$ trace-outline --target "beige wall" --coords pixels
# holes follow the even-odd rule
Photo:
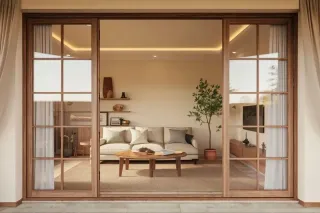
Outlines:
[[[79,11],[77,10],[85,11],[96,10],[101,11],[118,10],[116,11],[134,10],[138,11],[145,10],[171,10],[169,11],[178,10],[188,10],[192,11],[199,10],[209,11],[240,12],[255,12],[259,11],[272,12],[291,12],[299,10],[299,0],[182,0],[172,0],[168,1],[160,0],[95,0],[93,4],[91,0],[54,0],[56,1],[48,0],[22,0],[22,10],[49,10],[53,11],[58,10]]]
[[[100,111],[111,110],[113,105],[119,103],[124,104],[127,110],[133,111],[127,114],[111,114],[110,116],[118,117],[119,115],[126,119],[130,120],[132,126],[145,126],[186,127],[193,127],[195,137],[199,143],[201,154],[203,149],[208,148],[208,129],[206,125],[200,126],[194,119],[187,116],[189,111],[192,110],[194,104],[192,95],[201,77],[208,80],[211,83],[222,85],[222,76],[221,61],[218,54],[214,54],[211,60],[207,59],[191,60],[179,60],[175,57],[171,60],[161,59],[160,55],[156,60],[149,56],[150,59],[132,60],[108,60],[102,57],[101,68],[101,86],[104,77],[112,77],[116,97],[121,97],[121,92],[125,92],[133,100],[127,101],[101,101],[100,106]],[[221,118],[215,117],[212,122],[213,135],[212,140],[212,145],[220,151],[221,145],[221,132],[215,132],[216,126],[221,124]]]

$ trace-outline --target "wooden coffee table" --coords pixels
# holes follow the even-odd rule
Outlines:
[[[119,158],[119,177],[123,176],[122,175],[123,167],[125,161],[127,171],[129,169],[129,165],[130,159],[149,160],[149,176],[153,178],[153,171],[155,170],[156,166],[156,160],[165,159],[171,159],[175,158],[176,160],[176,165],[177,175],[181,177],[181,158],[186,156],[188,155],[184,152],[179,153],[170,155],[162,156],[164,155],[153,155],[155,154],[149,155],[141,155],[131,151],[132,150],[127,150],[129,151],[124,151],[116,153],[116,156],[120,157]]]

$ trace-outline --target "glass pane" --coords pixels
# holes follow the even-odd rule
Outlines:
[[[287,26],[285,25],[259,25],[259,57],[262,58],[286,58],[287,56]]]
[[[61,92],[61,61],[57,60],[34,60],[33,81],[34,79],[33,85],[34,83],[34,92]]]
[[[230,163],[230,190],[256,190],[257,188],[257,169],[256,171],[257,165],[257,161],[248,161],[242,160],[244,161],[236,160],[231,160]]]
[[[64,25],[64,58],[91,58],[91,25]]]
[[[286,160],[260,160],[259,162],[260,166],[259,179],[259,190],[287,190],[288,186],[288,161]]]
[[[288,106],[287,95],[275,94],[261,94],[259,95],[260,99],[260,103],[264,106],[260,114],[263,115],[264,123],[264,125],[282,125],[286,126],[287,125],[288,117]]]
[[[34,184],[33,189],[38,190],[60,190],[61,188],[61,164],[60,160],[35,160],[34,163]]]
[[[262,60],[264,61],[259,61],[259,91],[262,92],[287,92],[288,89],[287,84],[288,77],[287,72],[287,62],[285,61],[271,60]]]
[[[57,126],[61,125],[61,101],[61,95],[59,94],[34,94],[34,101],[33,105],[34,113],[34,125],[39,126],[39,125],[44,126]]]
[[[60,146],[61,148],[61,139],[60,128],[35,128],[34,131],[34,157],[60,157],[61,155]]]
[[[257,141],[257,135],[256,131],[251,131],[244,129],[246,128],[238,127],[234,127],[230,128],[229,126],[228,131],[230,151],[230,158],[257,158],[257,149],[256,145],[258,144]]]
[[[229,87],[230,92],[257,92],[257,62],[252,60],[230,60],[229,63]]]
[[[61,56],[61,25],[49,25],[45,24],[47,25],[35,25],[34,28],[34,58],[60,58]]]
[[[91,178],[92,173],[91,168],[91,164],[89,160],[82,161],[70,160],[64,160],[64,190],[91,190],[92,187]]]
[[[257,118],[256,114],[257,108],[257,103],[256,99],[257,95],[255,94],[230,94],[229,97],[229,124],[230,126],[234,125],[247,126],[256,126],[257,124]]]
[[[92,117],[91,110],[92,106],[91,105],[91,95],[89,94],[66,94],[62,97],[64,97],[64,126],[91,126],[91,121]]]
[[[259,138],[260,150],[260,156],[261,158],[270,157],[287,157],[288,155],[288,130],[285,128],[261,128],[259,129],[263,129],[264,134],[260,134]]]
[[[72,60],[68,61],[64,61],[64,92],[91,92],[91,61],[89,60]]]
[[[230,58],[255,58],[257,57],[256,38],[257,40],[256,29],[256,25],[230,25],[230,27],[229,32],[230,30],[229,39],[230,43],[229,44],[229,54]]]
[[[89,158],[91,155],[90,156],[91,148],[91,127],[87,127],[75,128],[71,127],[73,128],[63,128],[63,137],[64,157],[85,157]]]

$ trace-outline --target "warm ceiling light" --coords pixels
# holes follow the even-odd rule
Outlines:
[[[160,52],[158,51],[179,52],[214,52],[221,51],[222,49],[222,43],[221,45],[211,48],[173,48],[169,47],[161,48],[156,47],[146,48],[110,48],[102,47],[101,46],[100,51],[111,51],[109,52],[116,51],[123,51],[128,52],[132,51],[137,52],[144,52],[155,51]],[[72,45],[68,42],[64,40],[64,45],[74,51],[91,51],[91,48],[82,48],[76,47]],[[230,36],[229,41],[233,40],[241,33],[246,29],[247,29],[249,25],[241,25],[241,27],[235,32],[231,35]],[[61,42],[61,38],[59,36],[54,33],[52,33],[52,37],[57,40]]]
[[[157,56],[155,55],[152,57],[157,58]]]
[[[234,51],[231,53],[235,54],[238,53]]]

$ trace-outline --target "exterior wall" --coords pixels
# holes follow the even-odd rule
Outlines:
[[[7,69],[13,72],[5,72],[0,81],[0,99],[5,102],[4,111],[0,110],[2,112],[0,122],[0,197],[0,202],[16,202],[22,198],[22,179],[23,175],[22,166],[22,95],[22,27],[20,21],[20,30],[18,38],[12,36],[12,42],[17,44],[17,52],[14,47],[13,50],[9,50],[9,54],[4,69]],[[8,85],[10,87],[4,87]],[[13,45],[9,47],[15,46]]]

